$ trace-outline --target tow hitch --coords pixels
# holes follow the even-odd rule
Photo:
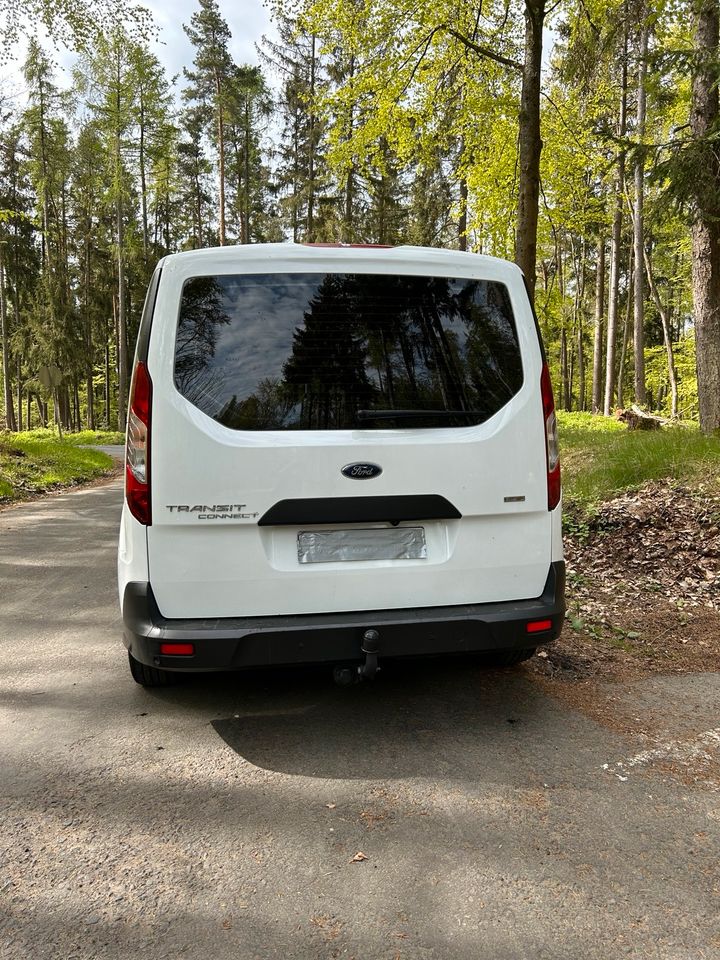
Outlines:
[[[379,644],[380,636],[378,631],[374,629],[367,629],[363,635],[363,641],[361,649],[365,656],[365,662],[358,668],[358,672],[360,679],[373,679],[379,669],[378,664]]]
[[[381,669],[378,665],[379,645],[380,636],[378,631],[374,629],[368,629],[363,634],[361,650],[365,655],[365,662],[357,667],[335,665],[333,672],[335,683],[342,686],[348,686],[366,679],[373,679],[377,672]]]

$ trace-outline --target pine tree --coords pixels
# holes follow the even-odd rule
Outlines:
[[[184,73],[189,83],[183,92],[183,99],[200,107],[203,120],[218,155],[218,217],[220,246],[226,244],[226,132],[232,100],[232,90],[235,68],[228,49],[231,35],[228,25],[222,16],[215,0],[199,0],[201,10],[192,15],[190,24],[183,27],[195,49],[194,70],[185,69]]]
[[[337,220],[335,199],[331,193],[326,157],[326,125],[319,112],[318,103],[328,83],[326,65],[316,36],[301,30],[297,21],[292,15],[278,12],[276,24],[279,40],[274,42],[265,37],[259,51],[264,63],[280,77],[281,87],[277,105],[283,124],[275,173],[280,206],[286,230],[295,242],[341,239],[332,223]]]
[[[228,125],[228,142],[230,149],[229,172],[228,180],[231,196],[231,205],[237,225],[237,235],[240,243],[244,244],[261,241],[263,237],[261,225],[266,208],[266,199],[269,174],[263,163],[261,147],[261,128],[267,121],[271,108],[270,96],[260,69],[256,67],[246,65],[236,67],[229,90],[230,107]]]

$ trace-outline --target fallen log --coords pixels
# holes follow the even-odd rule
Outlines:
[[[615,418],[622,422],[626,422],[628,429],[637,430],[656,430],[673,422],[669,419],[648,413],[633,403],[631,407],[615,411]]]

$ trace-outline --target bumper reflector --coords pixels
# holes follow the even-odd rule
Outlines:
[[[194,644],[190,643],[160,643],[160,655],[175,655],[190,656],[194,655]]]
[[[545,619],[543,620],[531,621],[526,624],[526,631],[529,633],[533,633],[546,631],[552,628],[552,619]]]

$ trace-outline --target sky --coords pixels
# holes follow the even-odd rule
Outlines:
[[[193,49],[183,29],[183,24],[189,23],[192,15],[199,7],[197,0],[174,0],[164,3],[144,1],[143,5],[150,10],[158,28],[158,38],[151,46],[170,76],[180,75],[181,82],[183,67],[192,65]],[[232,34],[231,53],[237,63],[258,63],[258,58],[255,45],[265,33],[272,37],[274,33],[268,11],[260,0],[237,0],[233,2],[219,0],[220,11],[228,23]],[[21,70],[27,43],[22,43],[19,49],[16,59],[1,69],[0,84],[4,94],[23,101],[24,83]],[[53,45],[39,37],[45,47],[52,55],[59,68],[58,86],[69,86],[75,56],[65,49],[54,50]],[[273,78],[268,76],[268,81],[272,84]]]
[[[182,72],[182,68],[192,63],[193,49],[181,26],[189,22],[193,13],[199,6],[196,0],[173,0],[173,4],[144,3],[152,12],[160,31],[160,42],[155,45],[155,52],[171,76]],[[232,36],[230,51],[236,63],[258,63],[255,45],[263,34],[273,34],[268,11],[259,0],[238,0],[234,2],[219,0],[220,11],[228,23]]]

